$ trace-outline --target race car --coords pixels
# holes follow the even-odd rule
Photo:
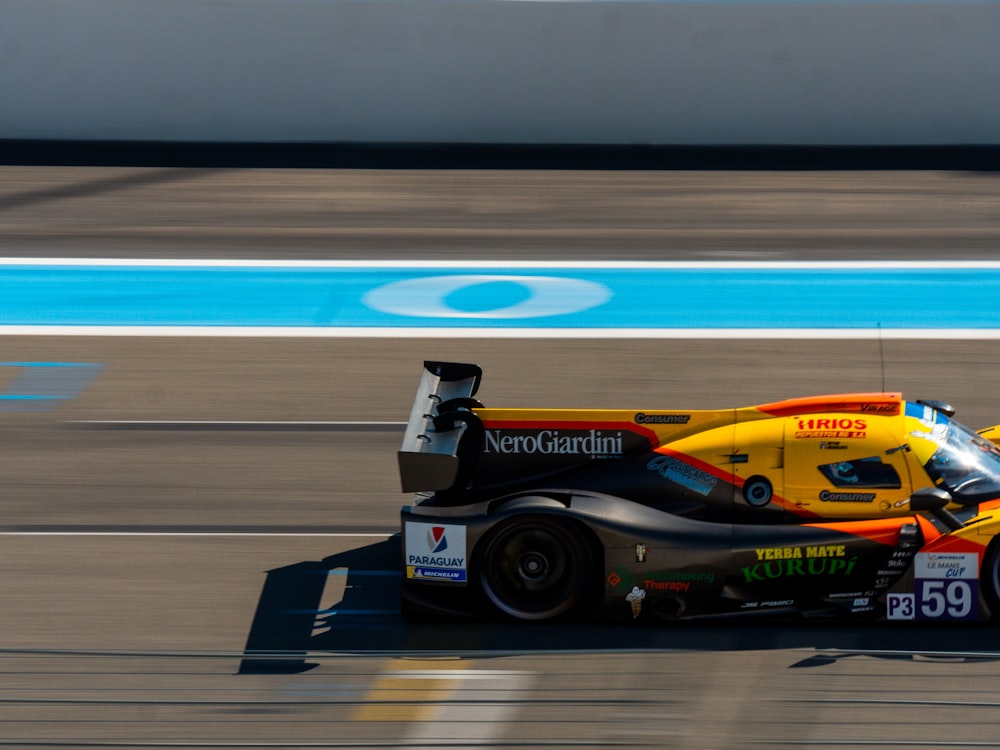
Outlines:
[[[905,401],[899,393],[860,393],[801,398],[748,407],[714,410],[604,410],[485,408],[476,398],[483,372],[475,364],[427,361],[424,368],[398,456],[402,490],[415,496],[402,510],[403,610],[405,614],[495,616],[532,621],[574,616],[634,622],[761,615],[901,620],[982,620],[1000,617],[1000,450],[988,437],[1000,436],[996,427],[974,432],[954,419],[954,409],[939,401]]]

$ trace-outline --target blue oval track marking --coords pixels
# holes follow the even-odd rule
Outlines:
[[[308,263],[195,261],[33,261],[0,259],[0,333],[236,333],[271,333],[275,335],[435,335],[610,336],[763,336],[916,337],[924,335],[983,338],[1000,338],[1000,318],[994,310],[1000,295],[1000,263],[529,263]]]

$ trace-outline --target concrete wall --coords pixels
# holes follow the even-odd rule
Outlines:
[[[876,0],[774,2],[447,0],[0,0],[0,139],[122,139],[200,141],[677,144],[1000,144],[1000,2],[915,2]]]

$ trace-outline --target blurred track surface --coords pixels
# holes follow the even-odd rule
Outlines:
[[[995,258],[1000,227],[1000,173],[989,171],[677,171],[415,170],[409,169],[327,170],[113,167],[93,168],[0,166],[0,256],[418,259],[758,259]]]
[[[717,407],[832,391],[891,389],[952,402],[973,427],[1000,422],[1000,398],[990,377],[1000,364],[1000,343],[984,341],[793,341],[346,340],[4,337],[5,362],[94,362],[105,367],[83,394],[48,411],[0,414],[0,567],[0,747],[642,746],[679,747],[999,747],[1000,706],[992,697],[1000,669],[995,627],[836,627],[825,624],[730,623],[641,629],[580,624],[530,628],[493,623],[403,623],[396,613],[393,534],[400,503],[394,453],[424,357],[478,361],[487,371],[481,397],[487,404],[536,406]],[[366,258],[995,258],[1000,242],[1000,182],[985,173],[708,173],[95,169],[0,167],[0,252],[3,256]],[[948,300],[917,300],[929,313]],[[281,651],[279,659],[243,651]]]

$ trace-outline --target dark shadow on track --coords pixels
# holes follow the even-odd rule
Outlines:
[[[168,171],[161,169],[152,169],[138,173],[85,179],[75,183],[62,184],[31,191],[16,193],[0,199],[0,211],[22,208],[48,202],[97,195],[103,195],[144,186],[166,184],[177,181],[190,180],[193,176],[189,169],[175,169]],[[0,164],[8,164],[2,159],[4,149],[0,141]]]
[[[1000,172],[1000,146],[860,146],[856,147],[752,146],[705,147],[681,146],[517,145],[453,144],[204,143],[0,140],[0,165],[45,166],[102,166],[191,168],[399,169],[518,170],[745,170],[760,171],[931,170]]]
[[[304,562],[268,571],[245,648],[245,657],[240,668],[240,673],[288,672],[300,672],[315,666],[306,664],[304,657],[309,648],[309,642],[316,617],[315,611],[321,598],[327,572],[319,562]]]
[[[304,660],[308,650],[381,651],[395,647],[382,644],[380,635],[388,623],[399,629],[402,623],[398,609],[400,595],[399,576],[400,542],[395,535],[384,541],[326,558],[322,561],[308,561],[268,571],[248,637],[239,673],[282,672],[298,672],[315,667]],[[347,577],[341,601],[328,609],[321,609],[322,597],[330,577],[341,572]],[[330,633],[336,633],[331,639],[325,636]]]
[[[564,622],[534,624],[466,619],[442,620],[404,620],[398,612],[400,543],[398,535],[383,541],[314,562],[303,562],[268,572],[240,667],[240,673],[301,672],[316,666],[305,659],[316,652],[475,655],[480,658],[498,655],[548,652],[723,651],[810,649],[818,652],[791,666],[798,668],[826,666],[842,658],[861,655],[892,659],[933,658],[968,661],[1000,660],[996,626],[979,624],[841,623],[827,621],[721,620],[643,625]],[[325,610],[320,605],[328,577],[346,575],[342,600]]]

